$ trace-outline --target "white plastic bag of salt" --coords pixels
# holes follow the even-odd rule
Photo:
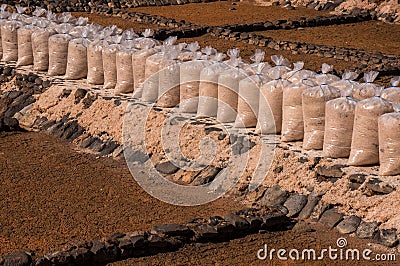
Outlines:
[[[317,75],[314,77],[314,81],[318,84],[320,84],[319,82],[323,81],[326,84],[328,84],[332,86],[333,83],[340,81],[340,79],[338,76],[328,73],[333,71],[333,65],[329,65],[325,63],[323,63],[321,68],[321,72],[323,73]]]
[[[143,83],[143,88],[142,92],[141,99],[146,102],[154,102],[157,100],[159,91],[159,75],[158,71],[160,70],[160,63],[163,59],[165,50],[170,46],[174,45],[177,39],[174,35],[165,40],[163,44],[160,48],[160,52],[158,52],[146,58],[145,75],[145,80]]]
[[[103,88],[106,89],[111,89],[115,88],[117,81],[117,76],[116,55],[118,51],[119,51],[121,47],[122,35],[117,35],[109,38],[109,41],[112,42],[104,47],[103,46],[102,53],[103,67],[104,75],[104,83]]]
[[[259,107],[258,122],[257,127],[261,134],[273,134],[280,133],[282,129],[282,117],[283,95],[283,88],[289,87],[292,82],[282,79],[282,75],[287,72],[286,67],[274,67],[269,70],[269,75],[273,80],[265,84],[261,88]],[[272,114],[272,117],[269,115]]]
[[[375,96],[371,98],[360,101],[356,104],[355,115],[350,156],[348,163],[349,165],[356,166],[371,165],[379,163],[379,149],[378,120],[381,115],[395,111],[394,110],[392,104],[379,96],[382,88],[378,88]]]
[[[180,101],[180,61],[178,58],[180,50],[178,46],[167,46],[164,52],[163,57],[159,64],[159,82],[158,91],[157,106],[163,107],[165,108],[170,107],[174,107],[178,105]]]
[[[293,63],[293,70],[290,71],[285,73],[282,77],[282,79],[285,79],[293,83],[295,83],[299,82],[304,79],[308,79],[315,78],[315,77],[317,74],[313,71],[304,69],[304,62],[300,61],[298,62]]]
[[[395,104],[395,108],[396,112],[384,114],[380,116],[378,121],[379,135],[379,159],[380,165],[379,174],[387,176],[388,175],[396,175],[400,174],[400,152],[399,154],[400,146],[400,108],[399,104]]]
[[[87,82],[90,84],[99,85],[104,84],[104,74],[103,61],[102,52],[104,48],[108,46],[107,39],[112,35],[114,31],[114,27],[106,27],[101,31],[94,37],[94,41],[89,44],[87,49],[88,67]]]
[[[379,72],[374,71],[370,71],[370,72],[364,74],[364,79],[365,83],[360,84],[360,85],[355,88],[354,87],[353,97],[358,100],[362,100],[370,98],[375,96],[375,92],[376,92],[379,86],[373,83],[373,82],[376,78],[378,76]]]
[[[206,67],[202,70],[200,75],[199,94],[199,101],[197,115],[199,117],[216,117],[218,108],[218,76],[229,68],[223,61],[226,55],[222,53],[217,53],[213,58],[214,63],[210,66]]]
[[[234,126],[239,128],[242,127],[255,127],[257,124],[259,110],[260,92],[262,86],[271,80],[267,72],[270,67],[268,63],[263,62],[265,53],[262,51],[257,49],[251,59],[254,63],[250,67],[255,73],[245,78],[239,82],[238,112]]]
[[[66,73],[64,77],[65,79],[76,80],[74,79],[86,78],[88,69],[87,60],[87,48],[93,36],[93,30],[89,27],[84,27],[80,28],[76,27],[75,29],[71,30],[70,34],[76,38],[70,41],[68,47],[68,52]]]
[[[2,4],[0,7],[0,60],[3,56],[3,52],[1,36],[1,29],[3,25],[7,22],[7,19],[10,15],[10,13],[6,11],[7,5],[8,4]]]
[[[2,60],[6,62],[13,61],[17,61],[18,59],[18,37],[17,32],[18,28],[22,26],[23,24],[19,21],[17,21],[18,15],[19,14],[14,13],[10,15],[12,16],[10,21],[6,21],[1,27],[1,34],[3,54]]]
[[[355,90],[359,84],[359,83],[354,81],[358,76],[358,74],[357,73],[346,70],[343,73],[342,78],[341,80],[331,83],[332,86],[340,90],[341,91]]]
[[[391,79],[391,86],[387,88],[384,89],[381,95],[381,97],[394,104],[400,104],[400,89],[399,85],[400,81],[400,75],[399,77],[395,77]]]
[[[303,148],[307,150],[319,150],[323,149],[324,138],[325,128],[325,110],[326,102],[336,98],[339,98],[341,95],[339,90],[327,84],[325,80],[326,76],[321,75],[316,78],[319,85],[309,89],[305,90],[302,95],[302,102],[304,125],[304,133]]]
[[[279,71],[281,77],[286,73],[292,70],[290,67],[290,62],[285,58],[281,55],[273,55],[272,54],[271,59],[274,63],[276,65],[268,70],[268,74],[270,77],[275,76]]]
[[[229,61],[230,69],[227,70],[221,73],[218,78],[218,101],[217,120],[222,123],[227,123],[234,122],[236,118],[237,114],[239,83],[240,81],[248,76],[249,72],[248,64],[243,64],[241,57],[232,57]]]
[[[136,39],[134,48],[142,50],[147,48],[147,49],[155,47],[160,45],[159,41],[158,41],[151,37],[155,36],[154,35],[154,31],[150,29],[145,29],[145,30],[142,34],[143,37],[139,37]]]
[[[200,78],[201,72],[205,67],[210,66],[210,62],[206,60],[201,60],[202,52],[196,52],[192,50],[194,59],[191,61],[184,62],[180,64],[180,103],[179,105],[180,111],[187,113],[197,113],[199,100],[199,94]]]
[[[115,90],[115,94],[130,93],[134,91],[134,82],[132,60],[132,55],[136,50],[134,47],[136,40],[137,36],[132,30],[128,30],[124,32],[125,37],[121,43],[121,49],[117,52],[116,57],[117,79]]]
[[[313,87],[317,86],[317,84],[311,80],[306,78],[309,74],[305,73],[305,78],[297,82],[293,82],[288,86],[283,88],[282,115],[282,123],[281,140],[286,142],[303,140],[304,134],[304,124],[302,106],[302,95],[303,91]]]
[[[68,48],[69,42],[73,37],[67,33],[72,29],[72,25],[68,23],[64,23],[55,27],[55,30],[59,33],[52,35],[49,39],[49,60],[48,75],[53,76],[61,75],[65,75],[67,66]]]
[[[51,27],[49,27],[49,21],[42,21],[37,23],[40,28],[34,31],[31,36],[33,55],[33,67],[34,71],[47,71],[49,66],[49,37],[53,35],[57,32]]]
[[[345,158],[349,157],[351,148],[352,136],[356,106],[357,100],[351,97],[353,89],[349,88],[348,89],[341,91],[343,97],[331,100],[326,103],[325,116],[325,128],[323,150],[324,157],[337,158]]]

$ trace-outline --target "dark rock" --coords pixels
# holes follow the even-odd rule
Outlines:
[[[12,129],[19,129],[19,122],[16,118],[10,117],[4,117],[3,122],[5,126],[7,126]]]
[[[316,196],[314,193],[310,193],[308,197],[307,202],[303,209],[301,211],[298,216],[299,219],[306,219],[310,217],[313,211],[320,200],[320,197]]]
[[[46,258],[54,265],[65,265],[71,262],[72,261],[72,257],[68,252],[64,251],[57,251],[45,255]]]
[[[94,136],[93,141],[87,148],[96,152],[100,152],[103,149],[104,145],[104,144],[101,139],[95,137]]]
[[[82,101],[83,105],[83,109],[86,109],[90,107],[93,103],[93,102],[97,100],[97,96],[92,94],[87,94],[85,98]]]
[[[324,212],[321,217],[319,221],[324,224],[331,228],[335,227],[343,218],[343,214],[338,213],[335,207]]]
[[[118,239],[118,247],[121,251],[120,255],[121,255],[122,258],[128,258],[133,256],[134,250],[133,245],[131,241],[131,238],[127,236]]]
[[[286,201],[283,206],[287,208],[288,209],[288,213],[287,216],[289,217],[293,217],[300,213],[300,212],[306,204],[307,202],[307,197],[306,195],[302,195],[295,193],[291,195],[290,195],[288,199]]]
[[[50,87],[51,85],[51,81],[47,80],[44,80],[42,83],[43,88],[45,89]]]
[[[365,194],[369,196],[376,195],[381,195],[388,194],[394,191],[395,189],[395,187],[389,184],[388,184],[377,178],[373,178],[367,182],[366,185],[366,189]]]
[[[195,233],[187,227],[188,226],[177,224],[164,224],[162,225],[156,226],[152,228],[151,233],[155,235],[164,236],[173,236],[192,237]]]
[[[244,218],[237,215],[233,213],[230,213],[226,215],[225,214],[224,218],[226,221],[234,225],[236,229],[241,230],[245,230],[249,229],[250,225],[248,221]]]
[[[161,173],[164,174],[172,174],[176,173],[179,169],[176,165],[169,161],[165,161],[167,162],[160,163],[155,166],[156,170]]]
[[[126,161],[129,162],[137,162],[142,163],[146,162],[149,158],[148,154],[143,153],[142,151],[134,150],[130,147],[125,147],[124,149],[124,153]]]
[[[226,221],[220,216],[214,216],[210,217],[209,221],[209,225],[214,226],[220,223]]]
[[[90,250],[93,254],[92,261],[99,264],[102,263],[111,261],[115,261],[118,256],[118,250],[116,245],[114,244],[107,243],[96,240],[93,240],[92,242],[91,240],[92,246]]]
[[[302,158],[301,156],[298,160],[298,162],[303,163],[305,163],[309,161],[307,157],[302,156]]]
[[[395,229],[383,229],[375,232],[373,236],[373,241],[375,242],[391,248],[392,247],[396,246],[399,242],[397,235],[397,230]]]
[[[229,222],[223,221],[214,226],[218,234],[219,234],[226,237],[227,236],[232,236],[234,234],[235,230],[235,226]]]
[[[285,190],[283,190],[277,185],[274,186],[269,188],[264,191],[264,193],[260,202],[262,206],[276,206],[281,205],[285,202],[288,197],[288,192]]]
[[[256,216],[250,215],[252,216],[247,216],[246,219],[250,225],[250,228],[248,228],[252,231],[256,231],[260,229],[263,223],[263,219],[261,217],[257,216]]]
[[[379,225],[379,223],[375,222],[369,222],[361,221],[356,231],[356,236],[360,238],[372,238],[375,232],[376,232]]]
[[[105,143],[104,144],[104,145],[100,153],[101,156],[104,156],[110,154],[118,147],[119,147],[119,145],[118,143],[111,140],[110,140]]]
[[[344,234],[348,234],[352,233],[356,231],[361,221],[362,220],[358,217],[353,215],[343,219],[336,227],[340,233]]]
[[[74,262],[74,264],[80,265],[84,265],[84,264],[89,262],[91,258],[92,254],[89,249],[83,247],[79,247],[77,248],[72,250],[70,253]]]
[[[8,254],[3,257],[3,266],[29,266],[32,261],[32,259],[27,253],[23,252],[16,252],[14,253]]]
[[[317,177],[318,181],[329,181],[334,182],[336,181],[344,175],[344,173],[341,169],[345,166],[343,165],[334,165],[332,166],[318,166],[316,169]]]
[[[63,91],[61,95],[59,96],[62,98],[67,98],[72,92],[72,90],[70,89],[63,89]]]
[[[286,223],[289,219],[284,212],[277,210],[272,210],[267,213],[261,216],[263,223],[262,227],[265,228],[271,228],[278,227]]]
[[[38,257],[40,258],[37,258],[33,264],[35,266],[52,266],[52,264],[47,258],[43,257]],[[0,264],[1,266],[1,262]]]
[[[169,242],[165,239],[156,235],[150,235],[148,238],[148,243],[150,248],[163,249],[167,248],[169,246]]]
[[[206,168],[194,177],[194,179],[191,183],[191,185],[196,186],[204,185],[213,181],[217,175],[217,174],[223,169],[212,166],[209,166]]]
[[[87,92],[87,90],[79,88],[75,91],[74,97],[75,95],[75,104],[77,104],[86,96]]]
[[[200,241],[207,241],[212,240],[218,237],[218,234],[217,229],[207,224],[203,224],[195,227],[194,230],[196,234],[196,239]]]

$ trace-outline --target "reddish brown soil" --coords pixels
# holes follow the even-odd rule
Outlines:
[[[343,250],[350,249],[359,249],[361,253],[366,248],[373,250],[371,258],[376,254],[391,253],[394,251],[368,245],[368,241],[347,236],[341,235],[335,230],[328,229],[320,225],[311,225],[317,231],[313,232],[288,231],[284,232],[272,232],[264,234],[251,235],[241,239],[236,239],[229,242],[210,244],[196,244],[187,246],[175,253],[164,253],[153,256],[126,260],[111,264],[115,266],[154,265],[268,265],[272,266],[285,265],[310,265],[314,266],[331,265],[373,265],[397,265],[394,261],[381,263],[362,260],[362,255],[360,255],[360,261],[330,260],[326,255],[324,260],[316,261],[304,260],[294,261],[290,259],[286,261],[278,260],[274,252],[274,260],[259,260],[256,253],[267,244],[269,251],[273,248],[278,249],[283,248],[287,250],[296,249],[301,251],[308,248],[319,251],[330,246],[337,249],[336,240],[340,237],[346,237],[348,244]],[[285,256],[289,256],[286,252]]]
[[[268,31],[256,32],[259,34],[279,40],[303,42],[317,44],[342,47],[351,48],[355,48],[373,52],[380,52],[388,54],[400,55],[399,43],[400,37],[400,27],[397,25],[384,23],[379,21],[368,21],[359,23],[319,27],[311,27],[300,30],[286,30]]]
[[[195,3],[176,6],[142,7],[128,9],[132,11],[158,15],[179,20],[183,20],[197,24],[208,25],[213,26],[227,24],[250,23],[268,21],[273,21],[279,19],[286,19],[302,17],[311,17],[327,15],[329,14],[326,12],[321,12],[311,9],[303,8],[299,7],[294,10],[288,10],[281,7],[269,6],[271,7],[257,6],[250,2],[216,1],[218,2],[204,3]],[[234,7],[237,10],[229,10]]]
[[[157,30],[155,29],[167,28],[165,27],[160,27],[157,25],[153,24],[136,22],[129,20],[121,18],[115,17],[102,16],[102,15],[83,12],[74,12],[71,14],[77,17],[83,16],[81,17],[88,17],[90,23],[95,23],[104,26],[115,25],[124,30],[129,29],[133,29],[135,32],[140,33],[144,31],[146,29],[150,29]]]
[[[206,205],[195,207],[178,207],[161,202],[147,194],[135,181],[123,160],[118,161],[110,158],[99,158],[93,155],[76,152],[73,145],[62,140],[42,133],[0,133],[0,255],[10,252],[27,248],[34,250],[38,254],[61,249],[66,243],[94,239],[111,235],[117,232],[128,232],[141,229],[149,229],[153,226],[164,223],[183,222],[196,217],[208,217],[212,215],[223,215],[232,210],[240,209],[241,205],[230,199],[221,199]]]

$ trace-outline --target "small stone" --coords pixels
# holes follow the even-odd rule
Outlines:
[[[390,248],[396,246],[399,242],[397,235],[397,230],[395,229],[383,229],[375,232],[373,236],[373,241],[377,243],[381,244]]]
[[[168,241],[167,241],[163,238],[160,237],[156,235],[150,235],[148,239],[149,246],[152,248],[158,248],[163,249],[168,247]]]
[[[156,170],[161,173],[164,174],[172,174],[176,173],[179,169],[180,168],[171,162],[169,161],[165,161],[167,162],[160,163],[155,166]]]
[[[79,88],[78,88],[75,93],[74,95],[75,97],[75,104],[78,104],[81,100],[82,99],[86,96],[87,92],[87,90]]]
[[[261,217],[263,220],[263,227],[268,228],[279,226],[285,224],[289,219],[286,215],[286,214],[281,211],[277,210],[273,210],[265,214]]]
[[[224,221],[216,225],[215,227],[218,233],[219,234],[227,236],[231,236],[235,231],[235,226],[228,222]]]
[[[334,182],[336,181],[344,175],[344,173],[341,169],[345,166],[343,165],[334,165],[332,166],[318,166],[316,169],[317,177],[318,181],[329,181]]]
[[[298,233],[303,233],[314,232],[315,230],[311,228],[310,224],[304,221],[300,220],[300,221],[296,223],[292,229],[294,231]]]
[[[298,162],[303,163],[305,163],[309,161],[307,157],[301,156],[300,158],[299,156]]]
[[[209,225],[214,226],[218,225],[220,223],[226,221],[220,216],[213,216],[211,217],[210,217],[209,221]]]
[[[286,201],[283,206],[287,208],[288,209],[288,213],[287,216],[289,217],[293,217],[297,215],[303,208],[306,205],[307,201],[307,197],[306,195],[302,195],[295,193],[291,195],[290,195],[288,199]]]
[[[91,257],[92,253],[86,248],[82,247],[78,247],[80,248],[73,249],[70,253],[73,259],[74,263],[74,264],[83,265],[89,261]]]
[[[353,183],[363,184],[364,183],[366,179],[366,175],[364,174],[353,174],[349,176],[349,181]]]
[[[334,228],[343,218],[343,214],[338,213],[335,207],[324,212],[321,217],[319,221],[324,224],[331,228]]]
[[[362,220],[358,217],[353,215],[343,219],[336,227],[340,233],[344,234],[348,234],[352,233],[356,231],[361,221]]]
[[[288,193],[286,190],[282,190],[278,185],[276,185],[267,189],[266,189],[260,203],[261,203],[261,206],[277,206],[281,205],[285,202],[288,197]]]

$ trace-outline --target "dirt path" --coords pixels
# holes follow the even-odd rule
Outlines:
[[[93,239],[111,235],[117,232],[128,232],[141,229],[148,229],[157,224],[176,222],[180,223],[196,217],[208,217],[212,215],[223,215],[231,210],[241,209],[241,205],[230,199],[221,199],[203,206],[193,207],[180,207],[169,205],[151,197],[137,185],[123,161],[118,161],[108,158],[99,158],[94,155],[76,152],[73,145],[62,140],[42,133],[0,133],[0,255],[17,250],[28,248],[33,250],[39,255],[45,252],[61,249],[67,243]]]

